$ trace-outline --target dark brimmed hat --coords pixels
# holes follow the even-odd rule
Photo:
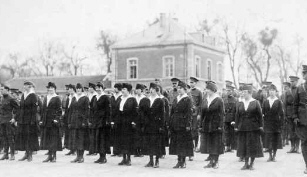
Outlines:
[[[51,82],[48,82],[48,86],[47,84],[46,88],[50,88],[51,87],[55,89],[56,89],[56,87],[55,83]]]
[[[299,80],[299,77],[295,76],[289,76],[290,82],[294,82]]]
[[[123,83],[122,86],[122,88],[126,88],[129,92],[132,90],[132,85],[128,83]]]
[[[193,82],[198,82],[199,80],[198,79],[194,77],[190,77],[190,80]]]
[[[217,87],[215,82],[213,81],[206,81],[206,89],[208,89],[214,92],[217,92]]]
[[[97,82],[96,87],[99,87],[104,88],[104,87],[103,83],[99,82]]]
[[[149,88],[157,89],[158,85],[155,83],[150,83]]]
[[[274,90],[277,91],[277,87],[273,84],[271,84],[268,89],[270,90]]]
[[[290,87],[291,85],[291,83],[289,82],[283,82],[283,85],[288,86]]]
[[[14,88],[12,88],[9,90],[13,93],[18,93],[19,90]]]
[[[187,89],[190,89],[191,87],[191,86],[187,84]]]
[[[29,85],[35,87],[34,83],[30,81],[24,81],[24,85]]]
[[[252,91],[253,89],[252,85],[251,85],[246,84],[242,86],[241,90],[245,90]]]
[[[82,88],[83,90],[83,88],[82,84],[78,83],[76,85],[76,89],[78,89]]]
[[[89,86],[87,87],[95,89],[96,85],[92,83],[89,83]]]
[[[230,86],[234,83],[232,81],[226,80],[225,79],[226,86]]]
[[[83,88],[84,90],[88,90],[89,88],[85,86]]]
[[[143,90],[145,88],[143,84],[136,84],[136,89],[140,89]]]
[[[269,81],[264,81],[263,80],[262,85],[269,86],[273,83]]]
[[[70,84],[68,85],[68,89],[73,89],[75,93],[76,91],[76,87],[77,86]]]
[[[187,84],[182,81],[179,81],[178,86],[183,88],[186,89],[187,88]]]
[[[172,82],[180,82],[180,79],[176,78],[172,78],[171,81]]]
[[[230,90],[234,90],[235,87],[231,85],[226,85],[226,89]]]
[[[114,83],[114,88],[117,88],[118,90],[122,90],[123,86],[122,83],[116,83],[115,85]]]

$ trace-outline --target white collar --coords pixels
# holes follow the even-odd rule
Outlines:
[[[208,106],[209,107],[214,99],[220,96],[215,93],[212,95],[212,97],[207,96]]]
[[[242,101],[243,102],[245,111],[248,109],[250,103],[256,99],[252,98],[251,99],[246,101],[244,98]]]
[[[122,95],[122,92],[119,92],[116,94],[117,93],[113,94],[113,95],[115,99],[116,100],[118,100],[116,99]]]
[[[75,97],[77,102],[80,98],[81,98],[85,96],[86,96],[83,92],[80,96],[76,94]]]
[[[276,100],[277,100],[279,99],[275,96],[274,98],[268,97],[268,99],[270,107],[272,107],[272,106]]]
[[[105,92],[102,92],[99,96],[98,92],[96,96],[97,100],[102,96],[105,95]]]
[[[177,98],[177,103],[183,98],[188,97],[187,93],[184,93],[182,96],[178,95]]]
[[[97,96],[97,93],[95,92],[93,93],[89,93],[88,95],[90,102],[94,96]]]
[[[55,93],[51,95],[47,95],[47,101],[46,99],[47,103],[47,107],[48,106],[50,101],[52,98],[57,96],[57,93],[56,95]]]
[[[24,92],[24,101],[30,94],[35,93],[33,89],[32,89],[28,92]]]
[[[161,98],[157,95],[154,97],[151,96],[149,97],[150,101],[150,106],[152,106],[154,102],[157,98]]]

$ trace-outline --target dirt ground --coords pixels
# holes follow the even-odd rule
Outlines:
[[[0,161],[0,170],[1,177],[21,177],[19,176],[28,177],[71,177],[89,177],[106,176],[111,177],[115,176],[130,177],[154,177],[161,176],[165,177],[182,176],[191,176],[196,177],[200,176],[213,177],[274,177],[292,177],[307,176],[303,174],[305,167],[302,154],[289,154],[285,153],[291,148],[287,145],[285,148],[277,152],[277,162],[266,162],[268,155],[266,152],[264,157],[255,160],[255,171],[243,171],[239,169],[243,166],[243,162],[239,162],[235,152],[221,155],[220,160],[220,165],[218,169],[204,169],[203,167],[208,163],[203,160],[208,156],[204,154],[195,153],[194,161],[187,161],[187,169],[175,169],[171,168],[176,164],[176,156],[171,156],[167,155],[165,158],[160,160],[160,168],[156,169],[152,168],[145,168],[144,166],[148,161],[148,157],[136,158],[132,156],[132,166],[118,166],[117,164],[121,161],[121,157],[115,157],[107,156],[108,161],[107,164],[95,164],[93,163],[99,156],[85,156],[85,162],[81,164],[73,164],[69,162],[75,158],[75,156],[66,156],[64,155],[67,151],[58,152],[56,163],[41,163],[47,157],[44,155],[47,151],[40,151],[33,157],[33,162],[20,162],[17,160],[23,156],[24,152],[18,152],[15,161]]]

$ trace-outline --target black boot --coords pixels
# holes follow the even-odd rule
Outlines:
[[[84,161],[84,150],[79,150],[79,158],[78,163],[83,163]]]
[[[277,149],[274,149],[273,152],[272,158],[272,162],[276,162],[276,157]]]
[[[249,166],[248,161],[249,163],[249,158],[245,158],[245,163],[243,167],[242,166],[241,170],[248,170],[249,168]]]
[[[272,150],[270,148],[269,153],[269,157],[267,161],[267,162],[271,162],[273,159],[272,154]]]
[[[3,156],[0,158],[0,160],[5,160],[9,159],[8,152],[4,152]]]
[[[42,162],[44,163],[48,162],[52,160],[52,155],[51,151],[48,151],[48,157]]]
[[[127,166],[131,166],[131,157],[128,153],[127,156],[127,160],[125,165]]]
[[[26,151],[24,155],[20,160],[19,158],[19,161],[23,161],[27,159],[28,159],[28,152]]]
[[[32,155],[32,153],[34,152],[30,151],[29,150],[28,155],[27,161],[30,162],[33,160]]]
[[[122,161],[117,165],[125,165],[127,160],[126,158],[126,154],[123,154],[123,158]]]
[[[159,156],[156,156],[156,158],[155,163],[153,167],[155,168],[159,168]]]
[[[52,151],[52,158],[50,162],[55,163],[56,161],[56,151]]]
[[[77,156],[73,161],[72,159],[71,163],[77,163],[78,162],[80,157],[79,152],[79,150],[75,151],[77,152]]]
[[[218,164],[219,155],[215,155],[213,163],[212,168],[216,169],[219,168],[219,162]]]
[[[102,156],[101,160],[99,164],[103,164],[107,163],[106,154],[102,153],[100,155]]]
[[[182,157],[182,159],[181,163],[180,168],[186,168],[186,157],[184,157],[186,156]]]
[[[11,161],[15,160],[15,152],[11,150],[10,159]]]
[[[182,159],[180,156],[178,156],[177,163],[173,168],[180,168],[182,161],[181,163]]]
[[[153,167],[154,165],[153,159],[153,155],[150,155],[150,162],[149,160],[148,164],[145,165],[145,167]]]
[[[253,157],[252,156],[251,161],[249,167],[250,170],[254,170],[254,162],[255,158]]]

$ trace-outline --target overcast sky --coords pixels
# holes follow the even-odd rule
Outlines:
[[[180,23],[185,26],[190,30],[193,30],[201,19],[207,18],[224,17],[234,22],[238,21],[245,25],[246,31],[255,34],[266,26],[279,29],[279,38],[285,43],[291,47],[294,35],[299,34],[307,40],[307,0],[80,0],[0,0],[0,61],[3,61],[9,52],[18,52],[24,55],[30,56],[37,53],[39,44],[45,41],[61,41],[64,43],[77,43],[83,52],[88,53],[95,50],[95,43],[100,30],[107,30],[122,38],[132,33],[140,31],[146,27],[147,23],[154,20],[162,12],[170,14],[174,17],[178,18]]]

